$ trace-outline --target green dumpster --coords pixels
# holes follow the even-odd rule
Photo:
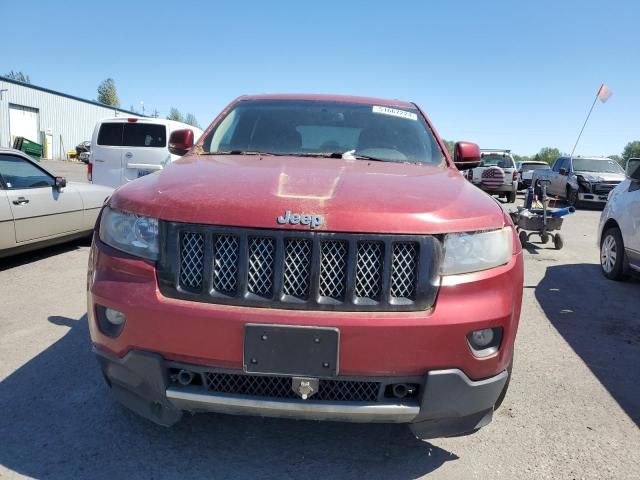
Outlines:
[[[13,148],[22,151],[33,158],[37,161],[40,161],[43,151],[42,145],[27,139],[23,137],[15,137]]]

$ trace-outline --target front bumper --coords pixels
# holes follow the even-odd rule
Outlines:
[[[247,323],[337,328],[340,333],[339,375],[384,376],[402,376],[423,375],[428,371],[458,368],[473,380],[491,377],[506,369],[511,360],[520,314],[523,277],[523,261],[521,252],[516,253],[507,264],[490,270],[442,278],[436,302],[432,309],[406,312],[357,312],[303,311],[208,304],[164,297],[159,290],[154,266],[148,262],[128,256],[102,244],[96,239],[92,247],[88,276],[88,321],[92,342],[103,352],[122,359],[131,350],[156,352],[167,360],[239,370],[243,369],[244,328]],[[466,338],[471,331],[502,326],[504,333],[499,351],[485,358],[475,357]],[[106,335],[98,326],[95,313],[97,304],[124,312],[127,319],[121,333],[115,338]]]
[[[408,423],[415,435],[421,438],[432,438],[470,433],[490,422],[496,401],[505,388],[509,374],[506,370],[488,379],[473,381],[458,369],[451,369],[430,371],[422,378],[419,397],[408,400],[365,402],[325,401],[290,399],[277,399],[254,396],[210,392],[205,389],[190,386],[184,387],[171,380],[168,370],[171,364],[158,354],[140,351],[131,351],[121,359],[94,349],[104,375],[117,400],[140,415],[161,425],[170,426],[180,419],[183,411],[194,412],[210,412],[271,417],[352,422]]]
[[[578,201],[582,203],[595,203],[599,204],[606,203],[608,198],[608,193],[602,194],[591,193],[587,193],[579,192],[578,195]]]

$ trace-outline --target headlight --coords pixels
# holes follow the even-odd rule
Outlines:
[[[120,211],[105,207],[101,220],[99,234],[100,240],[106,244],[114,248],[136,256],[143,257],[152,260],[157,260],[159,251],[158,242],[158,219],[142,216]]]
[[[441,269],[441,275],[451,275],[479,271],[499,266],[507,263],[512,256],[513,242],[513,234],[510,226],[498,230],[464,233],[454,233],[446,235],[444,241],[444,259]]]

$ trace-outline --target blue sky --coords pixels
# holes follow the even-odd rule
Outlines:
[[[635,31],[640,13],[638,1],[416,1],[289,1],[163,2],[159,1],[47,2],[0,0],[3,54],[0,58],[0,74],[16,69],[28,73],[35,84],[87,98],[96,98],[96,86],[105,78],[114,77],[123,108],[137,107],[143,99],[147,112],[157,108],[164,117],[172,106],[195,114],[202,125],[209,124],[216,114],[236,96],[247,93],[284,92],[338,93],[375,96],[415,101],[424,109],[443,138],[475,141],[483,147],[512,149],[515,153],[532,154],[545,145],[569,152],[600,83],[606,82],[615,94],[605,105],[598,102],[576,153],[581,154],[619,154],[628,141],[640,139],[640,36]]]

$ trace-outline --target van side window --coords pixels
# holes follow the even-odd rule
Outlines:
[[[103,123],[100,128],[97,141],[98,145],[113,146],[122,146],[123,135],[123,131],[124,123]]]
[[[138,123],[125,123],[124,126],[123,145],[131,147],[166,147],[166,127],[160,124]]]

